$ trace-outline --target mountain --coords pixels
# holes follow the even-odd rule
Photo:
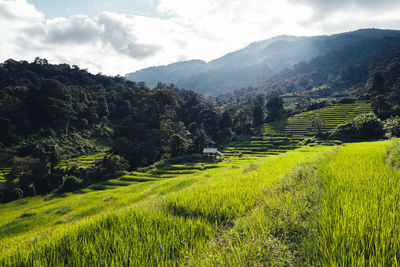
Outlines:
[[[256,84],[278,73],[284,69],[292,66],[300,62],[307,61],[330,52],[336,51],[353,44],[357,44],[362,46],[363,42],[368,42],[374,39],[381,39],[385,37],[394,37],[399,35],[400,31],[372,29],[364,29],[356,31],[332,35],[318,36],[311,37],[279,36],[253,43],[242,49],[227,54],[217,59],[211,61],[207,63],[200,60],[194,60],[174,63],[169,65],[153,67],[140,70],[126,75],[126,78],[135,81],[144,81],[151,87],[155,87],[158,82],[172,83],[179,87],[194,90],[206,95],[217,95],[227,92],[236,90],[248,85]]]
[[[134,72],[136,73],[127,74],[126,78],[136,81],[145,81],[147,85],[154,88],[158,82],[165,82],[172,83],[177,80],[184,76],[188,76],[199,73],[207,71],[208,67],[206,62],[201,60],[192,60],[186,61],[178,62],[164,66],[151,67]]]
[[[365,90],[366,83],[372,71],[379,66],[386,66],[392,61],[400,58],[400,36],[395,37],[385,37],[377,39],[371,38],[353,43],[314,58],[307,62],[301,62],[291,67],[284,70],[253,87],[260,91],[269,92],[275,91],[279,93],[299,93],[307,91],[312,94],[320,96],[337,96],[349,94]]]

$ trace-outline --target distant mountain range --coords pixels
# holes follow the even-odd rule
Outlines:
[[[361,52],[364,44],[385,42],[383,38],[400,37],[400,31],[372,29],[362,29],[356,31],[332,35],[308,37],[280,36],[261,41],[255,42],[242,49],[227,54],[208,63],[201,60],[194,60],[179,62],[164,66],[151,67],[127,74],[126,78],[137,82],[144,81],[149,87],[155,87],[158,82],[171,83],[178,87],[193,90],[206,95],[217,95],[233,91],[249,85],[261,84],[283,71],[287,74],[287,69],[301,62],[306,64],[318,58],[329,55],[335,57],[332,53],[350,47],[356,50],[358,46]]]

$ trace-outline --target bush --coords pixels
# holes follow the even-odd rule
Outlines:
[[[384,121],[384,126],[385,136],[389,138],[396,137],[400,137],[400,117],[397,116],[393,118],[390,118]]]
[[[338,126],[332,133],[330,137],[334,139],[345,139],[350,140],[348,139],[364,140],[371,139],[382,138],[384,133],[383,128],[383,124],[380,119],[377,118],[372,112],[368,114],[363,114],[358,116],[351,121],[345,124]]]
[[[101,165],[105,170],[105,172],[110,173],[115,173],[120,171],[124,171],[128,169],[129,167],[128,161],[122,156],[114,154],[114,155],[104,157],[101,163]]]
[[[55,190],[58,193],[71,192],[81,188],[82,184],[82,180],[74,176],[67,176],[63,178],[63,182],[59,188]]]

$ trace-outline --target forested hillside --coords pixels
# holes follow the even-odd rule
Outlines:
[[[317,57],[307,62],[301,62],[289,68],[285,69],[264,81],[252,86],[248,86],[230,93],[226,93],[217,97],[217,102],[222,105],[230,104],[239,105],[253,99],[255,95],[260,94],[268,95],[273,94],[287,94],[303,96],[320,97],[347,97],[364,95],[369,98],[369,92],[366,86],[368,81],[372,81],[370,77],[374,76],[376,71],[382,72],[390,63],[400,57],[400,37],[386,37],[382,39],[370,39],[361,41]]]
[[[388,39],[399,37],[399,32],[390,30],[365,29],[357,31],[326,36],[303,37],[285,36],[279,36],[266,40],[253,43],[242,49],[230,53],[207,63],[196,60],[192,61],[180,62],[165,66],[153,67],[125,75],[129,80],[144,81],[154,88],[158,82],[172,83],[182,88],[191,89],[206,95],[218,95],[256,84],[269,79],[261,88],[277,87],[276,90],[286,85],[274,85],[277,81],[281,82],[286,79],[293,79],[295,76],[297,80],[288,82],[289,89],[295,86],[305,88],[309,85],[314,86],[309,82],[310,78],[316,86],[327,80],[327,76],[334,80],[340,72],[344,77],[350,70],[354,73],[356,68],[360,68],[361,73],[353,79],[360,80],[360,76],[365,76],[365,60],[369,59],[383,47],[390,48],[394,44]],[[346,76],[343,82],[353,82]],[[314,73],[317,69],[320,73]]]
[[[192,91],[180,90],[163,86],[156,90],[151,90],[142,84],[128,81],[121,77],[110,77],[102,75],[93,75],[75,66],[71,67],[67,64],[55,65],[48,64],[45,59],[37,59],[32,63],[7,60],[0,69],[0,125],[2,130],[0,134],[0,142],[7,147],[14,146],[21,155],[30,154],[32,147],[51,145],[57,145],[67,150],[64,143],[71,139],[83,141],[70,148],[70,151],[62,151],[68,154],[91,152],[86,150],[85,141],[93,143],[94,149],[96,145],[108,146],[114,144],[114,139],[122,137],[125,129],[135,123],[133,130],[129,133],[150,139],[149,131],[152,131],[154,140],[161,142],[158,147],[160,154],[169,153],[170,137],[176,134],[188,139],[190,135],[195,136],[197,131],[204,135],[204,139],[214,143],[218,138],[218,122],[223,114],[214,103]],[[159,160],[161,155],[154,157]],[[145,141],[141,138],[139,143]]]

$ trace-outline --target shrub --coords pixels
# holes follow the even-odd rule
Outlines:
[[[115,173],[121,171],[127,170],[129,167],[128,161],[122,156],[114,154],[114,155],[104,157],[101,163],[102,167],[104,167],[106,172],[109,173]]]
[[[385,136],[389,138],[396,137],[400,137],[400,117],[396,116],[397,117],[390,118],[384,121],[384,126]]]
[[[359,140],[374,139],[383,137],[383,124],[380,119],[377,118],[372,112],[368,114],[363,114],[358,116],[351,121],[345,124],[338,126],[332,133],[330,137],[340,139],[354,139]]]

